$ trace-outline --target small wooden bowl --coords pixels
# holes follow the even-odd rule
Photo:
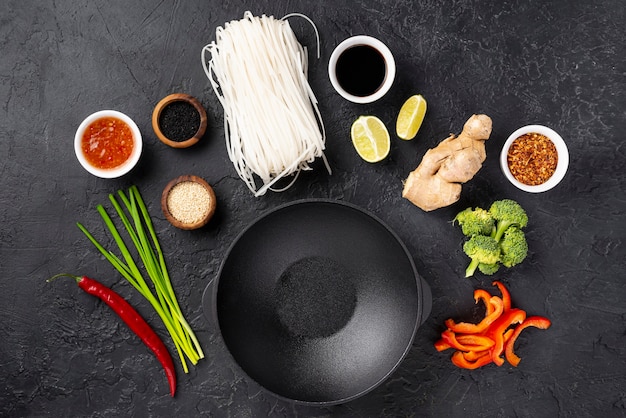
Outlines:
[[[168,221],[174,226],[180,229],[187,230],[197,229],[207,224],[212,217],[216,209],[216,199],[214,191],[210,185],[202,178],[192,175],[183,175],[172,180],[167,184],[163,191],[161,199],[161,207],[164,214]],[[180,191],[181,194],[175,202],[170,200],[170,195],[177,185],[187,182],[202,186],[206,192],[207,202],[202,201],[202,197],[195,196],[195,200],[193,195],[183,196],[184,191]],[[199,207],[200,215],[189,221],[185,220],[181,213],[186,213],[193,209],[194,205]],[[169,205],[175,203],[180,204],[182,200],[184,207],[174,208]]]
[[[207,115],[205,109],[197,99],[187,94],[180,93],[176,93],[167,96],[160,101],[156,106],[152,115],[152,126],[155,133],[160,140],[167,145],[176,148],[186,148],[197,143],[204,134],[207,127]],[[183,101],[192,105],[196,109],[200,116],[200,124],[198,130],[191,138],[181,141],[176,141],[166,137],[164,133],[162,132],[160,124],[160,117],[163,110],[166,107],[170,104],[178,101]]]

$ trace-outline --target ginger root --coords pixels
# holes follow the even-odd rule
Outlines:
[[[410,173],[404,184],[402,196],[425,211],[430,211],[453,204],[459,200],[462,188],[461,184],[471,180],[481,167],[486,157],[484,141],[489,138],[492,128],[491,118],[486,115],[473,115],[466,122],[461,133],[458,137],[452,134],[436,147],[428,150],[417,168]]]

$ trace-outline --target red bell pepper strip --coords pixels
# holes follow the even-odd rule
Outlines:
[[[493,340],[488,337],[481,335],[462,334],[457,336],[451,330],[447,330],[442,333],[442,338],[436,341],[434,345],[437,351],[441,352],[451,348],[462,350],[477,352],[481,352],[490,348],[495,344]],[[447,337],[443,337],[444,333]],[[512,330],[510,330],[512,335]]]
[[[472,334],[477,334],[481,333],[490,327],[490,325],[496,321],[500,317],[503,312],[503,302],[501,298],[497,296],[492,296],[489,301],[494,307],[494,311],[488,315],[478,324],[467,323],[465,322],[455,323],[451,318],[445,321],[446,326],[451,330],[457,333]]]
[[[477,360],[477,359],[486,355],[489,357],[490,362],[491,362],[491,358],[489,352],[490,351],[468,351],[466,352],[461,352],[463,353],[463,357],[468,361],[473,362]]]
[[[474,292],[474,299],[477,304],[481,299],[485,305],[486,311],[485,317],[491,314],[495,309],[495,308],[490,302],[490,298],[493,296],[486,291],[487,290],[481,289],[476,289]]]
[[[463,355],[466,360],[472,362],[485,355],[489,355],[489,358],[491,358],[488,350],[481,351],[463,351]],[[514,333],[514,329],[508,329],[504,335],[505,345],[509,340]],[[460,341],[467,336],[461,335],[456,338]]]
[[[96,281],[85,276],[81,277],[68,274],[58,274],[47,280],[50,281],[62,276],[66,276],[74,278],[79,287],[87,293],[99,298],[107,304],[128,326],[144,343],[146,346],[152,350],[164,369],[170,388],[171,396],[174,397],[176,388],[176,378],[174,364],[171,356],[166,346],[145,320],[140,315],[123,297],[113,290]]]
[[[520,324],[516,327],[514,332],[506,344],[505,352],[505,356],[508,362],[512,365],[516,367],[522,359],[514,353],[514,345],[518,337],[525,328],[530,327],[535,327],[541,329],[548,329],[551,325],[551,321],[547,318],[539,316],[532,316],[527,318]]]
[[[504,364],[504,360],[501,356],[504,349],[504,335],[508,327],[514,324],[521,323],[526,319],[526,312],[520,309],[512,308],[503,314],[490,328],[488,333],[495,343],[491,350],[491,356],[492,360],[496,365],[500,366]]]
[[[451,359],[452,363],[456,365],[457,367],[467,369],[476,369],[490,363],[492,360],[490,355],[488,351],[484,352],[485,354],[479,357],[472,361],[467,359],[462,351],[457,351],[453,353]]]
[[[463,351],[486,351],[494,345],[494,341],[488,337],[479,335],[461,335],[457,337],[454,332],[448,329],[441,333],[442,340],[451,347]]]
[[[452,346],[442,339],[440,339],[435,342],[434,346],[437,351],[440,352],[444,351],[450,348],[452,348]]]
[[[504,284],[498,281],[494,281],[492,284],[498,287],[499,289],[502,294],[503,307],[505,312],[511,309],[511,299],[510,294]]]
[[[514,332],[514,329],[510,328],[512,329],[508,329],[504,334],[504,340],[505,344],[509,341],[512,336]]]
[[[492,347],[495,343],[492,339],[486,336],[482,335],[472,335],[470,334],[466,335],[463,334],[456,336],[456,340],[461,344],[469,348],[467,351],[483,351],[488,349]],[[473,348],[474,347],[479,347],[479,349]]]

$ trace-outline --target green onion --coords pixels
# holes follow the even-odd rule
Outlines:
[[[118,191],[118,199],[111,193],[109,198],[127,233],[145,270],[153,285],[153,290],[149,287],[137,263],[108,213],[102,205],[98,205],[97,209],[116,244],[120,253],[121,257],[108,250],[81,224],[77,223],[78,227],[120,274],[148,300],[162,320],[171,337],[180,358],[184,371],[188,373],[186,357],[194,366],[204,355],[196,336],[182,313],[170,280],[163,253],[146,207],[136,186],[131,186],[127,196],[122,190]]]

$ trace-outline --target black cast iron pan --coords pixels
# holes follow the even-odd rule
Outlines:
[[[350,204],[318,199],[293,202],[266,213],[241,233],[231,246],[216,278],[207,288],[203,296],[203,308],[206,316],[217,323],[224,341],[233,358],[245,373],[264,388],[283,398],[300,403],[335,404],[355,399],[376,387],[392,373],[411,347],[416,330],[429,314],[432,300],[429,287],[417,274],[412,257],[395,233],[377,218]]]

